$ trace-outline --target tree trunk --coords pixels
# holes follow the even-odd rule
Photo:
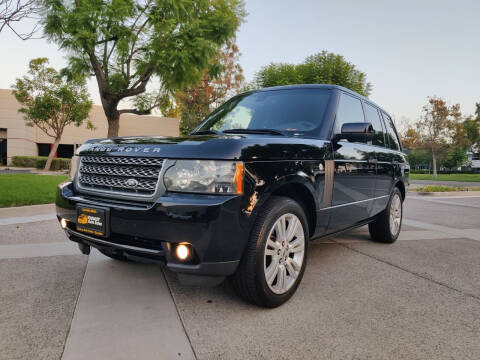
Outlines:
[[[54,156],[58,148],[61,138],[61,136],[57,136],[55,139],[55,140],[51,149],[45,165],[44,170],[46,171],[50,170],[51,164]]]
[[[119,124],[120,116],[119,111],[115,110],[113,111],[107,115],[108,125],[108,133],[107,137],[110,138],[114,137],[118,137],[119,129]]]
[[[436,159],[436,155],[434,151],[432,151],[432,155],[433,169],[433,177],[437,177],[437,168]]]

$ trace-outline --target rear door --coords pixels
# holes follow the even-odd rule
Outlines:
[[[372,217],[385,209],[387,199],[385,199],[385,195],[388,194],[393,183],[393,173],[391,152],[388,149],[386,132],[386,128],[382,119],[380,110],[375,106],[365,101],[364,106],[366,121],[371,123],[375,131],[372,141],[372,146],[374,147],[375,151],[377,170],[377,175],[375,185],[374,202],[373,200]]]
[[[377,156],[378,160],[378,172],[379,174],[377,182],[377,188],[376,197],[383,197],[376,205],[380,206],[380,211],[386,207],[391,191],[393,187],[395,178],[401,175],[400,164],[404,162],[404,158],[400,152],[401,150],[399,138],[396,132],[393,121],[389,115],[382,111],[381,113],[385,130],[385,142],[386,148]]]
[[[372,206],[372,200],[374,196],[375,176],[376,178],[375,154],[373,147],[364,143],[350,142],[341,138],[334,146],[334,182],[332,200],[332,215],[329,226],[329,233],[344,229],[370,217]],[[361,122],[365,121],[361,100],[358,98],[342,92],[337,109],[334,133],[341,133],[341,128],[344,123]]]

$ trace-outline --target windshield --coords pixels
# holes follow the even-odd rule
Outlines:
[[[271,134],[280,133],[286,135],[317,135],[320,126],[332,92],[327,89],[298,89],[292,89],[261,91],[242,94],[231,99],[222,105],[207,117],[194,133],[203,132],[224,132],[231,133],[237,130],[241,132],[262,132]]]

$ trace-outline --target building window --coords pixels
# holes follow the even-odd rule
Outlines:
[[[74,152],[74,145],[65,144],[61,144],[58,146],[57,153],[57,157],[60,158],[70,158],[73,156]],[[37,143],[38,149],[38,155],[41,156],[48,156],[52,145],[50,144],[43,143],[39,143],[38,145]]]
[[[4,139],[0,138],[0,165],[7,165],[7,139]]]

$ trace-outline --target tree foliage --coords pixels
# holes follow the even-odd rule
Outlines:
[[[422,146],[422,141],[420,133],[413,127],[409,126],[405,132],[402,136],[402,146],[407,149],[412,150],[416,149]]]
[[[206,115],[232,95],[238,91],[242,85],[244,80],[243,71],[239,63],[239,58],[240,54],[234,38],[225,45],[217,56],[212,64],[204,73],[202,80],[196,84],[187,87],[176,93],[176,99],[179,105],[181,114],[180,131],[183,134],[188,134],[196,128]]]
[[[351,63],[345,60],[343,56],[325,51],[319,53],[308,57],[302,64],[273,63],[266,66],[256,73],[254,82],[257,87],[265,87],[298,84],[334,84],[346,87],[363,95],[368,96],[371,90],[371,84],[366,81],[366,74],[360,71]]]
[[[429,165],[431,159],[430,155],[428,151],[424,149],[414,149],[408,152],[408,159],[411,167],[414,168],[418,168],[421,166]]]
[[[54,143],[45,166],[45,170],[49,170],[53,157],[56,152],[64,130],[66,126],[73,124],[78,127],[87,119],[92,105],[88,95],[84,80],[77,77],[75,80],[68,81],[64,78],[54,69],[48,66],[48,58],[38,58],[30,61],[28,75],[16,80],[13,86],[13,94],[21,106],[19,110],[23,114],[28,126],[36,126],[46,134],[54,139]],[[93,129],[93,125],[87,123],[88,128]]]
[[[443,145],[444,147],[453,136],[455,124],[459,122],[461,118],[460,108],[458,104],[449,107],[443,99],[436,97],[432,97],[428,99],[428,103],[423,107],[422,116],[417,125],[419,131],[422,136],[422,139],[425,145],[431,152],[433,167],[433,175],[437,176],[437,160],[438,154]]]
[[[96,78],[103,107],[109,124],[108,137],[118,136],[119,116],[123,113],[148,114],[153,109],[162,105],[165,100],[165,91],[169,92],[199,81],[221,46],[227,42],[235,33],[244,15],[242,0],[109,0],[105,1],[95,0],[41,0],[46,8],[45,32],[49,39],[60,45],[69,54],[69,65],[68,72],[73,78],[76,74],[89,75],[93,73]],[[158,80],[163,90],[154,95],[131,101],[137,107],[118,109],[120,101],[145,93],[152,79]]]
[[[467,155],[465,149],[461,147],[457,146],[450,146],[441,154],[440,158],[440,162],[443,167],[448,169],[455,170],[461,166],[465,163],[467,159]]]
[[[0,0],[0,32],[7,28],[8,28],[19,38],[23,40],[31,38],[38,29],[39,14],[41,9],[36,0]],[[29,31],[25,33],[20,32],[16,30],[16,26],[20,21],[29,20],[33,21],[33,25]]]

